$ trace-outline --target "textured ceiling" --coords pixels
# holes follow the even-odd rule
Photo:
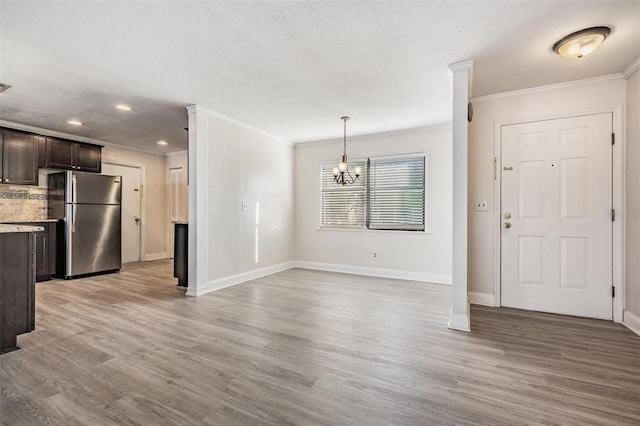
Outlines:
[[[640,55],[640,1],[510,1],[439,2],[369,1],[229,2],[151,1],[131,2],[1,1],[0,6],[0,82],[14,86],[0,95],[0,119],[161,152],[173,151],[186,148],[187,104],[202,105],[294,142],[335,137],[342,133],[340,115],[350,114],[349,134],[365,134],[451,122],[451,95],[447,64],[472,58],[475,62],[474,95],[477,96],[621,72]],[[553,43],[570,32],[596,25],[612,26],[612,34],[598,51],[578,61],[565,60],[551,51]],[[130,104],[135,110],[126,114],[113,108],[119,102]],[[65,123],[72,117],[86,123],[79,129]],[[170,145],[163,149],[154,142],[165,138]]]

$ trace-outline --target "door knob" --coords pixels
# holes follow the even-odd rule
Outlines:
[[[508,212],[504,214],[504,218],[506,219],[510,219],[511,218],[511,214]]]
[[[135,222],[137,223],[141,220],[140,219],[139,217],[134,217]]]
[[[505,221],[504,226],[506,229],[510,229],[512,225],[511,224],[510,222],[506,222]]]

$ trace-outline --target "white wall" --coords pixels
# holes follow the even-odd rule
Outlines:
[[[496,230],[494,220],[494,136],[496,123],[507,124],[526,121],[583,114],[623,106],[626,98],[625,81],[621,75],[563,85],[551,86],[502,95],[490,96],[472,100],[474,108],[474,118],[470,126],[469,167],[469,291],[485,296],[494,294],[494,278],[500,272],[496,270],[494,257],[495,247],[494,236]],[[488,200],[488,211],[480,212],[473,211],[473,200]]]
[[[259,131],[225,119],[213,114],[206,115],[208,131],[208,211],[209,225],[208,267],[209,291],[230,283],[225,278],[293,261],[294,228],[293,211],[293,146]],[[247,211],[241,210],[244,202],[247,206]],[[259,221],[256,225],[259,205]]]
[[[452,198],[451,193],[452,177],[451,126],[446,126],[385,134],[348,138],[349,159],[419,152],[425,152],[428,157],[427,163],[428,197],[427,201],[429,233],[392,231],[336,230],[319,229],[320,219],[320,164],[325,161],[338,162],[342,153],[342,140],[323,141],[296,145],[295,153],[296,259],[299,265],[349,272],[366,273],[447,283],[451,284],[451,268]],[[373,258],[373,251],[377,252],[377,257]]]
[[[167,154],[165,161],[166,190],[167,198],[167,245],[166,250],[169,257],[174,257],[174,223],[171,222],[171,201],[169,200],[171,192],[170,189],[170,177],[171,169],[178,168],[182,168],[183,172],[182,197],[180,201],[182,216],[181,220],[187,221],[189,216],[188,215],[188,158],[187,151],[182,151],[175,153]]]
[[[640,71],[636,71],[633,75],[628,78],[627,83],[626,148],[626,243],[626,285],[625,294],[626,310],[640,319],[640,192]],[[628,318],[625,311],[625,323]]]
[[[110,161],[114,162],[123,161],[127,164],[137,163],[145,166],[144,188],[143,192],[142,205],[144,212],[145,248],[142,254],[142,260],[156,259],[166,257],[167,235],[167,194],[165,180],[165,156],[161,154],[153,154],[127,149],[123,147],[105,146],[103,150],[103,161]]]

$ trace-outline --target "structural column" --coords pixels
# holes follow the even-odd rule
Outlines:
[[[464,331],[470,331],[470,322],[469,305],[467,293],[468,249],[468,122],[468,105],[471,94],[471,85],[473,61],[465,61],[448,65],[452,76],[453,106],[453,188],[453,242],[452,289],[452,308],[449,321],[449,328]]]
[[[208,199],[208,161],[209,157],[208,150],[208,122],[207,113],[205,109],[196,105],[188,106],[188,140],[189,212],[188,255],[188,281],[187,296],[196,296],[206,293],[208,282],[209,223],[208,210],[209,206]]]

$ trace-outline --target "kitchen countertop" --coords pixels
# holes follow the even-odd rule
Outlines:
[[[5,233],[28,232],[33,232],[44,231],[44,228],[40,226],[31,226],[15,224],[6,224],[0,223],[0,233]]]
[[[3,224],[16,224],[35,223],[54,223],[59,221],[59,219],[40,219],[38,220],[19,220],[2,221]]]

